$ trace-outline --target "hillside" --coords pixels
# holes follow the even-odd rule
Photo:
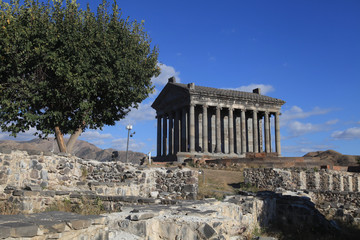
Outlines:
[[[52,138],[47,139],[35,139],[28,141],[20,141],[6,140],[0,141],[0,149],[20,150],[36,152],[52,152],[57,153],[59,152],[56,141]],[[111,160],[112,155],[113,151],[117,151],[117,150],[111,148],[107,149],[102,149],[88,142],[80,140],[77,140],[74,146],[73,151],[73,155],[85,159],[93,159],[101,161],[107,161]],[[128,156],[129,162],[139,163],[141,159],[145,157],[146,155],[142,153],[129,151]],[[117,160],[122,161],[126,161],[126,151],[118,151],[119,156],[118,156]]]
[[[305,157],[318,157],[322,160],[330,161],[331,162],[335,165],[345,166],[352,165],[357,165],[360,160],[360,156],[352,155],[344,155],[340,153],[333,150],[325,150],[327,151],[324,151],[310,152],[303,156]]]

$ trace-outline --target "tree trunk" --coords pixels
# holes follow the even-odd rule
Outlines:
[[[57,127],[56,125],[55,130],[55,135],[59,149],[60,152],[62,152],[66,153],[66,146],[64,140],[63,135],[58,125]]]
[[[70,137],[69,141],[68,141],[66,146],[67,150],[67,153],[72,153],[73,147],[77,139],[80,135],[82,132],[82,128],[78,128]]]

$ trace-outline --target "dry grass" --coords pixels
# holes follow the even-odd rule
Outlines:
[[[218,199],[222,199],[226,195],[236,194],[238,191],[241,184],[239,183],[243,182],[243,171],[214,170],[210,169],[200,169],[196,168],[193,170],[200,170],[204,173],[199,175],[199,185],[198,198],[201,199],[211,197]]]
[[[20,209],[18,204],[5,201],[1,201],[0,204],[0,215],[15,215],[20,213]]]
[[[102,213],[105,213],[102,201],[100,199],[90,200],[85,198],[81,198],[81,199],[76,201],[72,201],[66,198],[62,200],[59,200],[50,205],[45,211],[56,211],[73,212],[84,215],[98,215]]]

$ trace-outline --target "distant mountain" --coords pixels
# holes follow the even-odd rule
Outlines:
[[[344,155],[340,153],[333,150],[327,150],[325,151],[310,152],[303,156],[305,157],[319,157],[321,161],[322,160],[326,160],[331,162],[335,165],[346,166],[352,165],[356,165],[360,163],[360,156],[352,155]]]
[[[77,140],[73,148],[72,154],[80,158],[87,159],[91,159],[101,161],[111,161],[112,157],[114,151],[117,151],[117,155],[116,160],[124,162],[126,161],[126,151],[118,151],[112,148],[106,149],[101,149],[94,145],[88,142],[80,140]],[[56,141],[54,141],[54,138],[45,139],[41,139],[37,138],[29,141],[24,141],[4,140],[0,141],[0,149],[21,150],[26,151],[30,151],[51,152],[58,153],[59,151]],[[138,163],[146,156],[144,153],[128,151],[128,162]]]

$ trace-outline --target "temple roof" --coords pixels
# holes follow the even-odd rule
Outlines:
[[[226,97],[244,99],[248,100],[263,101],[271,103],[275,103],[283,105],[285,101],[256,93],[247,92],[234,90],[226,89],[215,88],[200,86],[194,85],[194,88],[192,89],[187,85],[189,84],[175,83],[170,83],[170,82],[167,84],[172,84],[187,90],[190,93],[196,94],[197,93],[204,94],[208,95],[208,94]]]
[[[163,110],[175,105],[186,105],[190,104],[191,95],[192,96],[200,95],[200,98],[205,97],[212,99],[228,99],[237,100],[241,102],[253,102],[269,104],[280,107],[285,103],[285,101],[260,94],[260,89],[255,89],[254,92],[249,92],[239,91],[227,89],[223,89],[200,86],[195,85],[194,83],[184,84],[176,82],[175,78],[170,78],[168,82],[153,103],[152,107],[157,110]]]

